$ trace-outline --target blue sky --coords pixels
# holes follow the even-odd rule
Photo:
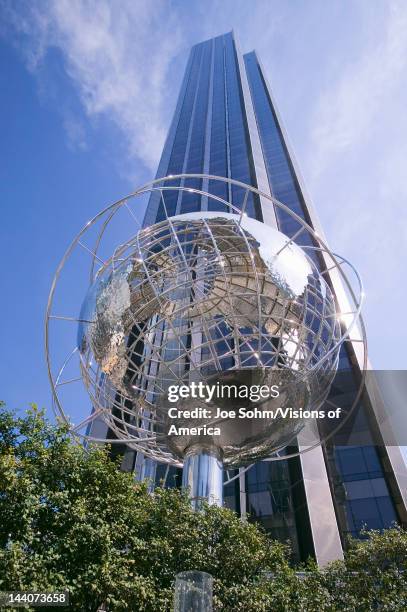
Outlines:
[[[0,396],[13,408],[24,408],[31,400],[49,408],[50,396],[43,351],[43,320],[49,288],[56,266],[72,237],[94,213],[153,177],[172,114],[190,45],[234,28],[244,52],[256,48],[262,60],[310,194],[321,219],[331,247],[351,260],[363,276],[367,296],[365,310],[371,361],[376,369],[407,369],[405,314],[405,269],[407,238],[407,115],[407,3],[403,1],[246,1],[164,2],[159,0],[37,1],[0,1],[1,157],[0,171],[2,216],[0,246],[2,267]]]

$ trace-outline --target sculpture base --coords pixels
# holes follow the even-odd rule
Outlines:
[[[223,506],[223,465],[219,453],[217,449],[207,448],[194,446],[188,450],[184,459],[184,463],[182,481],[183,488],[189,488],[192,506],[194,510],[199,510],[203,502],[207,502],[211,505]]]

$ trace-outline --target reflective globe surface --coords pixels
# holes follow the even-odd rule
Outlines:
[[[282,419],[222,420],[220,436],[170,436],[166,394],[169,386],[201,381],[241,381],[244,377],[253,384],[280,385],[281,394],[261,408],[294,407],[317,408],[326,398],[337,367],[340,333],[333,297],[328,285],[302,250],[279,231],[248,217],[216,212],[201,212],[175,216],[142,230],[131,240],[117,249],[114,255],[102,269],[88,293],[82,308],[78,336],[83,378],[94,400],[108,407],[109,401],[127,407],[124,412],[104,412],[104,418],[120,432],[122,423],[126,422],[126,433],[132,426],[136,436],[142,418],[148,418],[161,443],[180,459],[191,445],[203,443],[219,447],[226,465],[240,465],[265,457],[289,443],[303,427],[303,421]],[[200,425],[211,422],[218,406],[213,403],[211,417],[196,422],[179,420],[180,426]],[[97,363],[97,377],[92,376],[89,363]]]

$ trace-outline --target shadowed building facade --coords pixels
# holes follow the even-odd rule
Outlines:
[[[358,411],[356,420],[350,420],[344,429],[322,446],[290,459],[260,462],[247,471],[236,472],[237,478],[225,487],[225,503],[250,521],[258,521],[276,538],[291,541],[294,557],[301,560],[312,554],[321,565],[341,556],[348,534],[357,536],[362,527],[381,529],[406,520],[406,469],[398,446],[384,446],[377,422],[380,400],[374,388],[369,390]],[[261,64],[255,52],[241,54],[232,32],[195,45],[191,50],[174,115],[157,172],[157,178],[184,173],[213,175],[235,179],[252,185],[281,201],[322,235],[318,220],[307,196]],[[350,403],[359,380],[362,365],[357,343],[346,342],[340,353],[339,374],[332,388],[331,399],[344,408]],[[248,215],[277,228],[301,245],[313,246],[312,237],[306,232],[298,233],[301,224],[280,209],[272,211],[256,196],[251,193],[246,208]],[[165,201],[168,214],[173,215],[202,210],[225,210],[225,205],[189,192],[169,191]],[[181,471],[126,453],[127,470],[135,467],[139,477],[149,477],[158,482],[164,478],[167,486],[180,486]],[[226,184],[199,177],[171,183],[208,191],[240,206],[244,191]],[[164,220],[165,213],[159,192],[152,192],[146,211],[144,226]],[[362,446],[350,445],[349,440],[361,422],[370,437]],[[342,290],[336,278],[329,279],[338,300]],[[287,449],[287,454],[296,451],[301,443],[299,439],[297,447]],[[323,260],[317,260],[318,265],[323,269]]]

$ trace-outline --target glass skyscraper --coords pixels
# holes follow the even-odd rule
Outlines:
[[[341,556],[348,534],[357,536],[363,526],[380,529],[388,527],[394,522],[406,523],[406,501],[407,479],[405,465],[398,446],[384,446],[376,418],[377,406],[372,400],[373,390],[365,395],[355,420],[325,445],[296,457],[280,461],[258,463],[225,487],[225,503],[251,521],[260,521],[273,537],[291,541],[295,559],[304,559],[311,554],[322,564]],[[306,194],[261,64],[255,52],[242,55],[232,32],[195,45],[191,51],[174,115],[157,172],[157,178],[184,173],[199,173],[231,178],[250,184],[280,200],[322,235],[322,231]],[[347,342],[342,349],[339,368],[350,375],[337,378],[331,392],[336,404],[345,407],[360,376],[360,366],[357,345]],[[276,227],[291,238],[298,232],[299,223],[279,209],[272,213],[264,207],[260,197],[251,194],[246,210],[250,216]],[[220,210],[223,205],[188,192],[169,191],[166,200],[167,212],[172,215],[201,210]],[[191,178],[181,184],[187,187],[207,190],[239,206],[244,191],[224,183]],[[156,223],[165,217],[159,192],[152,192],[146,212],[144,226]],[[146,460],[157,482],[165,475],[167,486],[178,486],[180,482],[179,470],[161,465],[154,466]],[[361,446],[350,446],[349,441],[355,427],[360,427],[361,421],[371,438]],[[312,245],[312,237],[304,231],[294,240],[301,245]],[[332,278],[330,282],[335,292],[338,281]],[[141,467],[140,456],[136,462],[138,471]],[[323,268],[323,262],[317,259],[317,264]]]

